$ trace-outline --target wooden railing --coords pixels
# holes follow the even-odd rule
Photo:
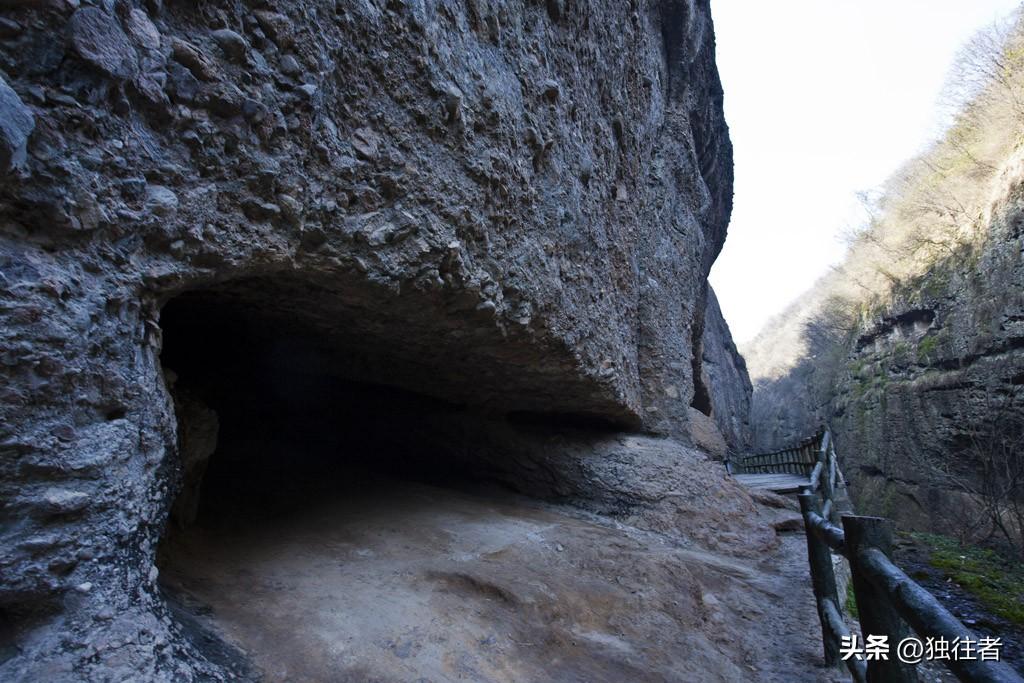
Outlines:
[[[940,604],[936,598],[910,578],[891,561],[894,527],[893,521],[883,518],[841,514],[836,503],[837,485],[845,488],[830,431],[826,431],[792,448],[774,453],[754,455],[733,463],[733,468],[746,473],[793,472],[793,467],[802,467],[809,472],[809,484],[798,497],[803,516],[812,584],[821,626],[825,663],[830,666],[846,665],[853,679],[859,683],[913,683],[918,680],[916,665],[902,661],[896,649],[912,629],[922,638],[944,639],[948,643],[970,641],[977,643],[977,637]],[[834,570],[833,552],[849,560],[861,634],[885,637],[889,648],[887,658],[841,658],[841,642],[852,637],[844,619]],[[976,657],[972,659],[941,659],[961,682],[1024,683],[1024,679],[1008,665],[999,661],[984,661]],[[815,451],[813,464],[806,462],[808,447]]]
[[[734,473],[754,474],[771,473],[785,473],[809,475],[818,461],[820,446],[823,434],[819,434],[804,441],[792,447],[768,453],[749,455],[738,460],[730,461],[730,471]]]
[[[767,453],[748,455],[737,460],[727,461],[726,465],[729,472],[735,474],[752,474],[785,473],[808,476],[809,489],[818,492],[824,501],[823,508],[824,516],[837,524],[839,511],[835,501],[837,489],[845,489],[845,482],[839,467],[830,431],[826,429],[792,447]]]

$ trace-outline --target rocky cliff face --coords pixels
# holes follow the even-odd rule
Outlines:
[[[803,440],[828,421],[832,383],[831,373],[813,360],[813,354],[809,340],[809,324],[822,310],[828,287],[824,281],[819,281],[812,290],[806,293],[767,323],[757,336],[740,350],[748,365],[753,387],[750,418],[753,450],[764,452],[783,448]],[[844,339],[836,344],[837,352],[845,357],[847,350]]]
[[[4,378],[0,392],[0,483],[3,511],[0,601],[10,631],[22,638],[1,671],[51,680],[101,677],[118,668],[181,680],[209,674],[212,665],[179,641],[156,590],[155,549],[178,491],[192,488],[211,447],[193,434],[221,438],[210,409],[187,398],[225,363],[255,358],[261,371],[298,374],[311,367],[343,379],[398,387],[489,415],[548,416],[687,438],[707,271],[721,246],[731,207],[732,167],[707,0],[630,2],[390,2],[212,3],[53,0],[4,4],[0,12],[0,307]],[[736,382],[739,365],[714,359],[727,338],[717,317],[705,330],[709,382]]]
[[[828,293],[836,288],[828,277],[795,304],[755,341],[748,352],[755,384],[752,414],[756,446],[764,450],[791,443],[830,422],[858,512],[893,517],[905,528],[950,533],[963,531],[964,513],[977,507],[960,487],[949,486],[957,478],[978,489],[977,449],[987,447],[978,440],[995,429],[1007,435],[1018,429],[1024,408],[1024,269],[1020,255],[1024,252],[1024,168],[1019,152],[1005,163],[990,184],[989,206],[982,217],[985,239],[974,251],[937,261],[928,271],[895,291],[886,307],[836,334],[828,323]]]
[[[700,376],[694,409],[712,418],[726,445],[727,450],[732,453],[748,452],[753,442],[750,423],[752,388],[744,357],[738,351],[713,290],[709,287],[700,354],[702,360]]]
[[[1024,405],[1024,283],[1024,166],[1018,154],[1004,169],[996,185],[993,204],[985,219],[989,227],[987,241],[976,258],[940,263],[884,315],[859,331],[843,373],[839,376],[831,408],[838,441],[853,466],[850,476],[858,505],[865,512],[892,516],[909,526],[927,531],[956,532],[967,502],[961,493],[949,490],[947,472],[968,481],[979,474],[972,450],[990,447],[980,441],[994,428],[1007,435],[1019,428]]]

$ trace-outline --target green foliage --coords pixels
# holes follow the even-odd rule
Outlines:
[[[929,298],[936,299],[945,295],[949,287],[951,279],[950,273],[945,268],[934,268],[923,281],[921,288],[922,294]]]
[[[936,336],[925,336],[919,343],[917,349],[917,355],[919,363],[925,363],[931,360],[931,358],[937,348],[938,340]]]
[[[845,608],[846,612],[855,619],[859,619],[859,614],[856,603],[852,580],[847,585]]]
[[[993,551],[975,546],[962,546],[954,539],[941,535],[912,532],[911,537],[928,547],[930,564],[943,572],[945,576],[965,589],[974,596],[994,614],[1018,625],[1024,625],[1024,567],[1017,563],[1009,562]]]
[[[876,372],[872,380],[872,388],[882,393],[879,400],[884,402],[885,397],[884,393],[888,386],[889,382],[889,374],[888,367],[880,362],[876,368]]]
[[[866,381],[862,378],[857,378],[857,383],[853,386],[852,390],[855,401],[859,401],[864,398],[864,397],[867,392],[867,385]]]

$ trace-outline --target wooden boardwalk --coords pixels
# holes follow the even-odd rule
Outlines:
[[[735,480],[750,489],[765,490],[780,494],[798,493],[803,489],[810,486],[809,477],[795,474],[774,473],[766,474],[739,474],[733,475]]]
[[[823,474],[826,478],[834,475],[831,471],[823,472],[827,453],[823,449],[824,432],[780,451],[743,455],[729,461],[726,466],[737,482],[752,490],[769,491],[779,494],[791,494],[798,493],[807,488],[817,488]]]

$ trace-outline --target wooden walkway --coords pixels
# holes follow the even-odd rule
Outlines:
[[[776,473],[766,474],[739,474],[733,475],[735,480],[750,489],[765,490],[780,494],[798,493],[803,489],[810,486],[809,477],[794,474]]]
[[[804,489],[818,487],[823,475],[830,480],[835,474],[832,470],[824,471],[831,446],[825,442],[825,433],[823,432],[792,446],[779,451],[744,455],[728,461],[725,465],[737,482],[752,490],[769,491],[779,494],[788,494],[799,493]]]

